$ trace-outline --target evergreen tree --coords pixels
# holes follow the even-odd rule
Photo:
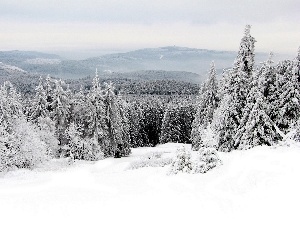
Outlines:
[[[21,103],[20,96],[16,91],[12,84],[11,83],[7,81],[0,87],[0,117],[8,130],[9,131],[10,131],[14,120],[19,117],[23,116],[22,104]]]
[[[105,156],[127,155],[130,153],[129,144],[129,130],[127,130],[127,125],[128,121],[127,120],[120,104],[114,91],[114,87],[111,83],[109,84],[105,83],[104,97],[103,95],[104,101],[104,106],[106,118],[106,123],[108,135],[108,140],[109,142],[107,147],[104,152]]]
[[[180,172],[189,173],[192,171],[192,165],[191,156],[190,152],[183,147],[181,147],[177,149],[175,158],[173,160],[171,164],[171,168],[170,169],[169,174],[176,174]]]
[[[201,148],[199,149],[199,153],[198,160],[194,163],[193,168],[193,172],[196,173],[205,173],[218,165],[222,163],[219,157],[215,148],[210,148],[204,147],[206,148]]]
[[[32,102],[31,112],[30,119],[36,123],[39,117],[43,117],[44,118],[48,116],[47,103],[46,94],[42,84],[42,77],[40,77],[39,83],[35,90],[36,90],[36,93],[34,98]]]
[[[241,120],[240,125],[234,138],[235,142],[235,148],[240,149],[246,149],[251,148],[255,146],[262,145],[272,145],[281,138],[277,132],[274,123],[267,114],[268,108],[268,103],[261,90],[264,91],[265,83],[265,79],[261,79],[258,77],[261,73],[258,73],[253,82],[253,86],[250,91],[247,100],[247,104],[243,112],[243,116]]]
[[[285,76],[285,82],[281,88],[281,93],[278,98],[277,105],[279,109],[279,114],[276,122],[277,122],[279,128],[287,133],[289,129],[296,123],[300,116],[300,92],[299,71],[299,63],[300,65],[299,59],[300,57],[298,52],[298,56],[294,60],[289,66],[286,71]]]
[[[45,93],[47,104],[47,110],[50,112],[52,112],[52,109],[51,104],[54,98],[54,93],[53,88],[54,90],[53,86],[55,86],[55,80],[52,80],[49,75],[46,77],[45,88]]]
[[[26,121],[22,108],[20,97],[10,82],[5,82],[3,86],[0,87],[0,136],[0,172],[15,168],[29,168],[46,159],[46,145],[39,137],[36,127],[32,124]]]
[[[58,155],[58,146],[59,142],[56,136],[56,131],[55,124],[48,116],[46,117],[42,117],[42,116],[37,119],[37,131],[40,137],[41,141],[42,141],[46,144],[47,150],[47,155],[52,155],[50,156],[54,157]]]
[[[79,119],[82,126],[83,124],[83,136],[84,138],[93,140],[94,141],[89,143],[91,148],[97,147],[102,148],[104,152],[109,150],[109,144],[108,131],[106,123],[106,118],[104,101],[103,92],[100,87],[99,80],[97,73],[93,80],[93,84],[91,89],[86,98],[86,104],[82,103],[79,109],[82,109],[83,105],[83,111],[79,110],[79,117],[84,117]],[[84,98],[81,100],[85,101]]]
[[[255,79],[259,79],[256,81],[259,86],[259,90],[263,95],[266,106],[266,111],[265,111],[272,121],[276,119],[278,112],[278,108],[276,104],[273,104],[277,101],[278,97],[278,90],[276,84],[277,80],[276,75],[276,69],[274,65],[273,67],[273,63],[274,63],[272,59],[274,54],[270,52],[268,60],[262,63],[262,66],[257,70]]]
[[[245,34],[241,41],[240,48],[232,69],[226,71],[225,80],[226,81],[223,85],[223,90],[224,96],[220,104],[223,110],[219,115],[223,118],[219,119],[220,123],[217,127],[218,142],[218,151],[230,151],[234,149],[234,137],[240,124],[247,98],[253,71],[254,63],[254,46],[255,40],[250,34],[250,26],[246,25]]]
[[[79,128],[73,123],[71,123],[65,132],[66,132],[66,136],[68,140],[68,148],[65,148],[68,150],[64,153],[65,155],[65,156],[69,157],[74,160],[77,159],[82,159],[82,155],[81,157],[83,144],[82,137],[81,139],[82,133],[80,132],[80,128]]]
[[[51,115],[52,119],[55,123],[57,135],[59,141],[59,145],[64,145],[66,140],[65,141],[64,134],[66,129],[69,123],[70,109],[70,100],[67,96],[65,90],[64,92],[62,85],[65,83],[61,80],[57,80],[59,81],[56,81],[56,88],[55,88],[53,96],[54,96],[51,106],[52,111],[50,115]]]
[[[217,108],[218,100],[217,92],[218,86],[217,88],[216,72],[214,62],[212,62],[208,77],[209,77],[206,83],[203,87],[201,91],[201,95],[199,96],[197,110],[192,126],[191,138],[192,140],[192,149],[194,150],[198,150],[203,144],[201,139],[202,131],[206,129],[208,125],[208,124],[212,122],[214,110]]]

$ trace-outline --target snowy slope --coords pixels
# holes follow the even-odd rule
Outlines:
[[[300,150],[295,147],[280,147],[275,149],[268,147],[259,147],[246,151],[236,151],[229,153],[219,153],[223,165],[212,170],[205,174],[181,174],[170,176],[166,175],[169,167],[142,168],[133,170],[128,169],[132,162],[138,160],[150,151],[157,152],[163,152],[163,157],[171,157],[181,144],[167,144],[152,148],[135,148],[131,156],[118,159],[111,158],[96,162],[76,162],[69,166],[67,160],[53,160],[44,166],[33,170],[19,170],[0,175],[0,224],[147,224],[290,224],[299,224],[298,207],[300,200],[299,164]],[[184,147],[190,148],[189,144]]]

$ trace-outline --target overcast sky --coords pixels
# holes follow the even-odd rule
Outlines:
[[[300,44],[300,0],[294,0],[182,0],[97,0],[0,0],[0,50],[11,50],[15,49],[24,50],[52,51],[78,51],[82,50],[123,51],[141,48],[167,46],[171,45],[219,50],[237,50],[246,24],[252,24],[252,34],[257,40],[256,51],[271,51],[295,55]]]

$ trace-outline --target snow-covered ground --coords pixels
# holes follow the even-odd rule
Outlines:
[[[79,162],[69,165],[66,159],[50,161],[47,165],[31,170],[19,170],[0,175],[0,224],[137,224],[252,224],[300,224],[299,208],[300,200],[300,162],[300,150],[295,147],[281,147],[277,148],[259,147],[246,151],[234,151],[230,153],[218,153],[224,164],[204,174],[188,174],[166,175],[170,166],[160,167],[151,167],[136,169],[129,169],[131,162],[138,160],[150,151],[157,152],[164,152],[163,157],[171,157],[181,144],[166,144],[151,148],[134,148],[131,156],[118,159],[110,158],[96,162]],[[190,149],[190,144],[184,146]]]

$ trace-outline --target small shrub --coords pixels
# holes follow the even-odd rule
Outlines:
[[[199,152],[199,156],[198,160],[194,163],[193,168],[193,172],[196,173],[206,173],[206,172],[220,164],[221,164],[221,161],[218,156],[217,151],[213,148],[201,148]]]
[[[170,169],[169,174],[176,174],[180,172],[183,172],[188,173],[192,171],[192,166],[191,155],[189,151],[187,150],[182,146],[183,147],[178,148],[176,154],[176,155],[171,164],[171,168]]]

